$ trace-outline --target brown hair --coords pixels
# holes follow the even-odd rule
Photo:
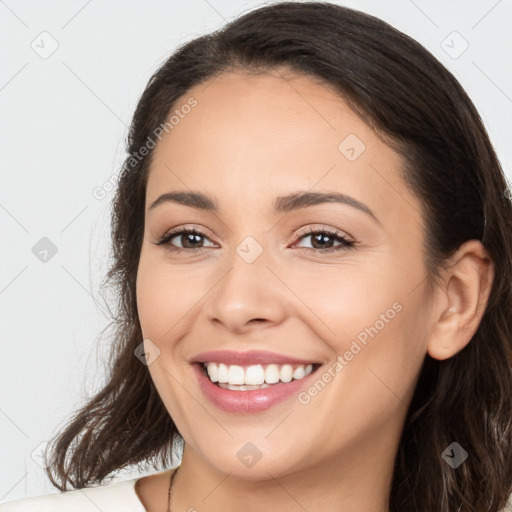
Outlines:
[[[404,158],[403,179],[422,201],[425,229],[423,250],[429,285],[434,286],[447,259],[465,240],[480,239],[492,260],[496,276],[482,321],[470,344],[448,360],[436,360],[426,356],[405,423],[396,458],[390,502],[392,512],[499,511],[512,491],[512,457],[511,436],[512,414],[512,295],[510,279],[512,272],[512,209],[506,179],[478,112],[458,81],[423,46],[378,18],[351,9],[323,2],[284,2],[252,10],[213,33],[199,37],[179,47],[152,76],[136,108],[127,141],[128,151],[112,206],[112,241],[113,263],[103,284],[113,284],[119,298],[115,340],[110,357],[107,384],[72,419],[48,447],[47,474],[54,485],[64,491],[68,481],[75,489],[99,483],[115,471],[130,465],[169,463],[175,441],[182,439],[160,398],[147,369],[133,353],[142,340],[136,302],[135,285],[143,234],[146,184],[152,151],[143,159],[133,158],[191,87],[231,70],[257,74],[284,67],[334,87],[354,111]],[[453,470],[440,455],[455,440],[470,454],[466,461]]]

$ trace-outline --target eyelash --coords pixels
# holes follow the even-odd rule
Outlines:
[[[300,247],[299,250],[303,250],[323,253],[330,253],[342,250],[353,249],[357,246],[356,242],[350,240],[339,232],[326,229],[315,230],[311,228],[308,232],[299,236],[297,243],[310,236],[316,234],[323,234],[335,239],[334,240],[342,243],[336,247],[325,249],[320,249],[305,247]],[[207,247],[200,247],[196,249],[175,247],[170,244],[171,239],[179,235],[191,234],[200,236],[205,238],[209,238],[205,234],[195,229],[189,228],[185,228],[176,231],[172,231],[164,236],[160,237],[156,245],[168,245],[168,250],[175,254],[179,254],[183,252],[194,251],[196,252],[202,249],[207,249]]]

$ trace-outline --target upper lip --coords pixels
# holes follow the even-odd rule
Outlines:
[[[217,351],[207,351],[196,355],[189,362],[196,363],[215,362],[219,363],[244,365],[257,364],[317,364],[317,361],[307,360],[267,351],[253,350],[244,352],[240,352],[225,350],[219,350]]]

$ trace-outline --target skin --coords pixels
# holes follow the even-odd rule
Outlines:
[[[192,95],[199,104],[157,143],[147,185],[145,227],[137,279],[137,303],[144,339],[150,339],[161,354],[147,367],[163,401],[186,443],[174,487],[173,510],[197,509],[202,512],[279,510],[287,512],[388,511],[392,470],[405,417],[425,355],[445,360],[464,348],[474,334],[484,312],[492,278],[492,265],[479,241],[468,241],[459,248],[434,295],[428,293],[421,250],[424,234],[420,199],[414,196],[398,174],[403,161],[328,87],[307,77],[276,70],[256,78],[232,71],[193,88],[177,102],[182,106]],[[236,415],[217,409],[202,393],[188,360],[204,350],[224,349],[240,351],[260,349],[323,362],[318,375],[326,371],[366,327],[372,326],[396,302],[403,307],[308,404],[301,404],[295,396],[263,412]],[[299,191],[344,193],[367,205],[379,220],[349,205],[331,202],[281,214],[271,212],[275,197]],[[166,511],[169,471],[139,479],[136,490],[146,509]],[[219,203],[218,214],[167,202],[149,211],[149,205],[164,192],[199,190]],[[322,254],[312,237],[299,238],[307,228],[336,230],[357,242],[357,248]],[[154,244],[174,227],[195,227],[206,235],[179,255]],[[264,251],[253,263],[247,263],[235,250],[248,235],[254,238]],[[349,134],[356,134],[366,149],[352,162],[337,147]],[[249,441],[261,451],[261,459],[249,469],[238,459],[237,452]],[[175,247],[188,243],[186,235],[173,238]]]

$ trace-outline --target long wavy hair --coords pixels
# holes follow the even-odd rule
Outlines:
[[[102,285],[115,290],[118,301],[106,385],[82,406],[46,447],[46,472],[53,485],[62,491],[100,484],[106,477],[128,466],[152,465],[154,469],[172,464],[175,441],[183,440],[164,405],[146,367],[133,353],[143,339],[137,311],[135,285],[143,234],[146,183],[153,150],[141,159],[139,151],[166,121],[173,109],[192,87],[229,71],[258,74],[285,68],[332,86],[349,105],[404,160],[403,179],[421,201],[425,228],[423,254],[429,284],[433,290],[447,259],[465,240],[480,239],[495,267],[495,276],[486,309],[476,333],[466,347],[448,360],[436,360],[426,355],[405,422],[396,457],[389,505],[392,512],[498,512],[512,491],[512,288],[512,206],[507,181],[477,110],[455,77],[419,43],[376,17],[335,4],[315,2],[283,2],[251,10],[216,31],[181,45],[151,77],[138,103],[127,138],[127,154],[111,206],[112,236],[111,265]],[[453,470],[440,455],[455,440],[470,454],[461,466]]]

